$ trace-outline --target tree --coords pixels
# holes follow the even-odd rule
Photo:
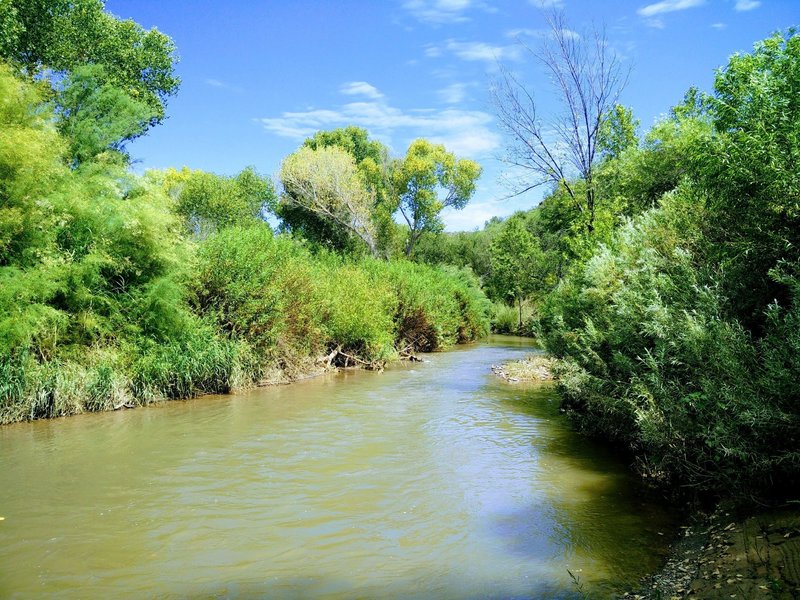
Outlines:
[[[175,199],[175,210],[184,220],[189,230],[203,238],[215,231],[235,225],[245,225],[263,216],[264,211],[274,210],[277,202],[273,183],[269,178],[261,176],[254,168],[248,167],[232,178],[198,170],[192,171],[184,167],[181,171],[170,169],[163,173],[163,187],[167,193]]]
[[[440,214],[444,208],[449,207],[459,210],[464,208],[474,193],[476,181],[480,176],[482,169],[477,163],[466,159],[457,159],[453,153],[447,152],[444,146],[431,143],[423,139],[413,141],[404,158],[395,163],[392,174],[392,180],[400,211],[409,228],[408,236],[405,250],[406,256],[410,256],[419,237],[426,232],[438,232],[444,229]],[[444,191],[444,196],[440,198],[440,190]]]
[[[619,104],[615,104],[603,118],[598,135],[598,149],[603,158],[608,159],[619,158],[625,150],[636,147],[639,142],[637,132],[639,125],[639,120],[634,118],[632,110]]]
[[[177,60],[174,43],[168,36],[155,29],[145,30],[132,20],[121,20],[106,12],[103,0],[0,0],[0,55],[14,62],[30,76],[46,76],[57,87],[63,76],[84,65],[97,64],[105,67],[103,84],[109,84],[123,91],[136,101],[144,103],[150,110],[147,127],[160,123],[165,115],[166,100],[177,92],[180,81],[173,71]]]
[[[519,331],[523,327],[522,315],[522,303],[525,297],[537,289],[543,279],[542,266],[544,255],[538,242],[525,226],[524,214],[513,216],[506,221],[501,231],[493,241],[491,247],[492,278],[494,287],[503,296],[517,302],[519,309]]]
[[[552,79],[557,94],[565,109],[563,114],[546,122],[542,121],[533,93],[517,76],[505,69],[493,88],[492,93],[500,123],[512,140],[505,161],[524,172],[513,195],[518,195],[545,184],[563,186],[577,209],[584,215],[587,230],[590,234],[594,228],[596,186],[594,180],[594,168],[600,152],[601,128],[604,120],[616,103],[627,77],[614,53],[610,49],[603,31],[594,31],[588,36],[581,36],[569,29],[562,14],[556,11],[545,14],[549,27],[549,35],[537,50],[524,46]],[[586,183],[582,191],[576,189],[572,181],[576,176]]]
[[[70,154],[76,166],[89,160],[108,150],[113,150],[127,157],[124,148],[125,142],[137,137],[146,131],[153,116],[153,109],[143,102],[136,100],[121,89],[106,82],[105,68],[100,65],[87,65],[76,68],[65,80],[57,96],[58,102],[57,123],[59,131],[70,141]]]
[[[371,218],[371,211],[374,204],[375,193],[367,188],[358,172],[355,160],[348,152],[336,146],[314,149],[304,146],[286,158],[280,167],[280,177],[284,191],[280,204],[290,207],[298,207],[334,224],[360,239],[374,256],[378,255],[375,239],[375,228]]]
[[[716,133],[713,143],[699,150],[704,157],[700,165],[715,216],[709,224],[713,241],[712,251],[723,264],[725,291],[737,316],[753,332],[760,336],[765,324],[765,307],[774,302],[786,306],[790,301],[792,289],[780,280],[779,272],[800,262],[800,113],[800,33],[791,29],[783,34],[777,33],[756,44],[752,53],[732,55],[727,66],[716,73],[713,95],[703,98],[702,106],[707,107]]]
[[[370,218],[375,230],[375,240],[379,255],[390,256],[400,226],[391,218],[396,209],[396,202],[390,192],[390,182],[388,178],[388,149],[379,141],[370,139],[366,129],[352,126],[325,131],[320,131],[304,141],[304,146],[313,150],[329,147],[336,147],[346,151],[353,157],[360,178],[366,189],[375,195]],[[353,237],[349,229],[296,203],[283,202],[279,207],[279,215],[282,221],[282,227],[299,233],[305,238],[340,251],[355,251],[360,242],[353,248]]]

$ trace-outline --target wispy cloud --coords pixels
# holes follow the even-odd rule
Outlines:
[[[662,0],[662,1],[644,6],[637,10],[637,14],[643,17],[654,17],[662,14],[690,9],[704,4],[704,0]]]
[[[513,39],[519,39],[528,37],[533,38],[550,38],[554,37],[554,32],[549,29],[538,29],[521,28],[509,30],[505,33],[505,37]],[[568,29],[560,29],[561,32],[564,37],[568,39],[580,39],[580,34],[574,30]]]
[[[518,45],[496,45],[483,42],[465,42],[449,39],[439,45],[428,46],[425,50],[425,54],[429,57],[438,57],[446,52],[466,61],[481,61],[489,63],[506,60],[516,61],[520,59],[523,49]]]
[[[355,82],[349,82],[341,85],[339,90],[341,94],[350,95],[356,95],[365,97],[371,99],[378,99],[383,97],[383,94],[376,88],[367,82],[361,81],[357,81]]]
[[[239,93],[243,92],[243,89],[241,87],[235,86],[220,80],[212,78],[208,78],[203,81],[206,85],[217,88],[231,91]]]
[[[761,5],[761,0],[736,0],[735,7],[735,11],[748,11],[757,8]]]
[[[712,24],[711,27],[717,30],[722,30],[726,28],[728,26],[724,23],[718,22]]]
[[[473,5],[472,0],[407,0],[402,6],[420,21],[436,24],[449,24],[463,22],[468,20],[464,13]]]
[[[547,9],[559,9],[564,7],[564,0],[529,0],[530,4],[538,8],[546,10]]]
[[[448,108],[440,110],[432,109],[402,109],[392,106],[384,99],[347,103],[334,109],[313,109],[295,112],[284,112],[280,116],[256,119],[269,133],[298,140],[302,140],[319,130],[351,125],[366,127],[374,137],[403,145],[418,137],[424,137],[437,143],[444,143],[448,149],[460,155],[472,157],[487,156],[500,145],[500,139],[494,128],[492,116],[485,112]]]
[[[442,101],[448,104],[459,104],[466,98],[466,90],[469,84],[461,83],[454,83],[439,90],[437,94]]]

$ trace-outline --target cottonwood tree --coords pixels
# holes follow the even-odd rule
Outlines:
[[[604,118],[616,104],[628,74],[609,45],[603,30],[595,30],[586,35],[580,35],[569,29],[562,13],[554,11],[544,14],[550,29],[538,47],[523,45],[533,59],[542,66],[550,78],[564,110],[560,115],[543,120],[532,88],[508,69],[501,68],[501,75],[493,86],[492,94],[499,121],[511,140],[505,160],[523,173],[512,194],[518,195],[548,183],[563,188],[581,214],[589,234],[594,230],[595,196],[594,167],[599,156],[601,129]],[[573,182],[577,177],[584,183],[578,190]]]
[[[316,149],[304,146],[286,158],[281,166],[280,175],[284,193],[281,198],[281,204],[301,208],[318,216],[323,220],[330,220],[363,242],[374,256],[378,255],[375,239],[375,228],[371,218],[371,211],[374,204],[374,192],[368,189],[358,171],[354,157],[348,152],[337,146],[320,147]]]
[[[305,140],[303,145],[313,150],[326,147],[337,147],[349,153],[354,159],[359,176],[366,187],[374,196],[370,219],[375,228],[375,239],[379,254],[387,257],[394,253],[394,248],[400,246],[402,235],[401,226],[391,217],[397,208],[396,199],[392,193],[388,166],[390,162],[388,149],[382,142],[370,139],[367,129],[353,126],[324,131],[319,131]],[[278,213],[282,222],[281,227],[299,234],[308,239],[337,250],[346,252],[357,250],[352,244],[360,245],[360,241],[354,239],[349,230],[320,215],[302,208],[295,203],[282,203]]]
[[[445,208],[463,209],[474,193],[476,182],[482,171],[481,167],[473,161],[466,159],[459,159],[440,144],[433,144],[423,139],[418,139],[411,144],[404,158],[397,161],[393,167],[392,178],[394,192],[397,196],[399,210],[409,228],[405,251],[406,256],[410,256],[418,239],[424,232],[439,232],[444,228],[440,213]]]

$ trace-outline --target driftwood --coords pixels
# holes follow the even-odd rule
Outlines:
[[[317,359],[317,363],[324,363],[327,369],[335,366],[345,368],[352,366],[362,366],[367,369],[379,371],[383,371],[385,365],[384,361],[367,361],[344,351],[340,345],[332,349],[330,353]]]
[[[415,345],[416,343],[412,342],[407,344],[404,348],[398,350],[398,355],[402,358],[408,360],[412,362],[424,362],[414,353]]]
[[[331,351],[328,355],[318,358],[316,362],[319,363],[325,363],[327,368],[331,367],[333,361],[341,350],[341,344]]]

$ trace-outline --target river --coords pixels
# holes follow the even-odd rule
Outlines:
[[[0,428],[0,584],[0,598],[102,598],[582,598],[609,596],[658,566],[677,522],[667,508],[649,498],[610,451],[573,433],[557,409],[558,399],[550,385],[511,385],[493,376],[489,367],[532,351],[527,340],[494,336],[484,343],[426,356],[426,362],[396,365],[384,372],[345,372],[235,395],[210,397],[140,409],[18,424]]]

